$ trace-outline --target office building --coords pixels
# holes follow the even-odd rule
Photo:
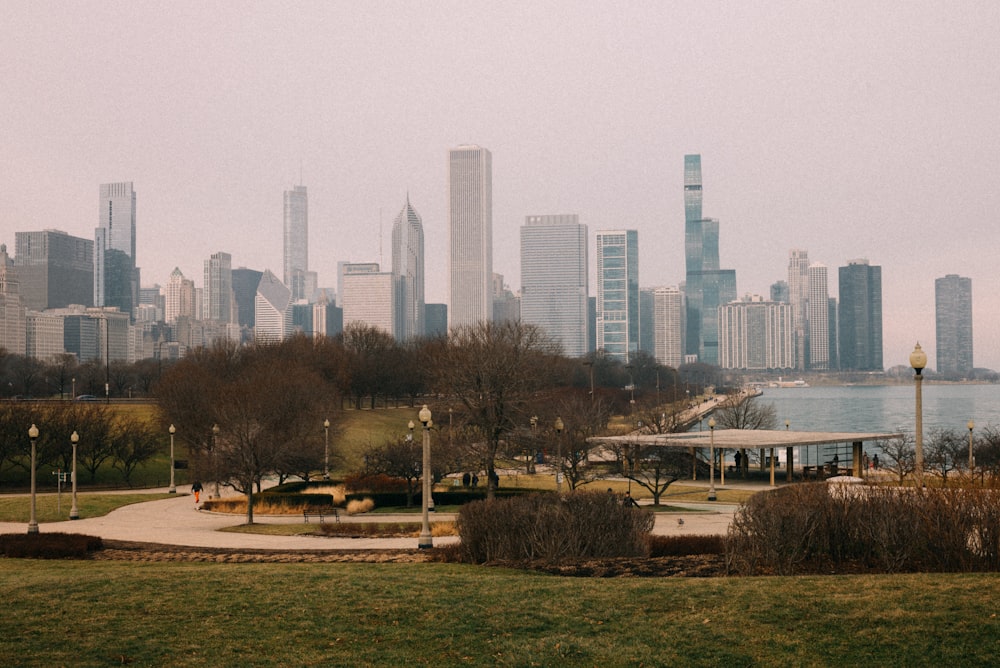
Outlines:
[[[203,319],[226,323],[234,322],[233,307],[234,302],[231,259],[230,254],[222,252],[213,253],[204,264],[204,305],[205,309]]]
[[[789,302],[792,306],[795,343],[795,368],[802,370],[806,368],[808,361],[807,347],[808,343],[808,331],[807,327],[809,288],[809,266],[808,251],[799,249],[793,249],[789,251],[788,280]]]
[[[760,296],[752,296],[738,302],[731,302],[719,308],[720,354],[720,366],[725,369],[735,369],[751,371],[781,371],[793,368],[794,361],[794,346],[792,332],[792,308],[790,304],[765,301]]]
[[[961,277],[955,274],[950,274],[935,280],[936,364],[938,373],[948,377],[961,378],[971,377],[974,368],[973,353],[972,287],[970,278]]]
[[[787,281],[777,281],[770,286],[770,301],[781,303],[790,303],[790,290]]]
[[[193,280],[185,278],[179,268],[175,267],[166,286],[165,301],[165,311],[164,315],[166,323],[172,323],[181,317],[195,319],[197,315],[195,289]]]
[[[537,326],[562,347],[565,356],[580,357],[587,353],[587,299],[589,294],[588,227],[580,223],[577,214],[527,216],[520,230],[521,285],[520,316],[522,322]]]
[[[881,266],[870,266],[867,259],[848,261],[848,266],[839,268],[839,361],[841,370],[883,371],[882,295],[881,280]]]
[[[13,260],[8,256],[6,244],[0,244],[0,347],[9,354],[25,355],[27,350],[26,343],[26,310],[20,296],[20,286]]]
[[[347,327],[354,323],[359,323],[379,329],[391,336],[395,330],[393,300],[393,274],[389,272],[381,272],[378,263],[345,264],[343,280],[343,326]]]
[[[658,287],[653,290],[653,306],[652,315],[654,334],[654,353],[656,361],[660,364],[677,369],[683,362],[684,351],[683,338],[685,330],[684,323],[685,311],[682,293],[676,285],[668,287]]]
[[[493,274],[492,259],[492,158],[489,150],[475,145],[465,145],[449,150],[449,277],[450,283],[449,328],[492,320],[493,296],[491,284]]]
[[[303,186],[294,186],[292,190],[284,192],[283,221],[283,254],[284,284],[291,290],[293,302],[304,299],[310,300],[314,298],[317,286],[316,273],[308,271],[308,203],[307,188]]]
[[[425,336],[429,337],[446,336],[448,332],[447,304],[430,303],[425,305]]]
[[[26,315],[26,356],[48,363],[56,362],[58,357],[66,352],[64,345],[64,320],[63,316],[50,312],[42,312],[28,311]],[[88,282],[85,286],[89,294],[92,287]]]
[[[412,206],[407,195],[406,203],[394,221],[392,232],[392,270],[394,286],[395,338],[401,342],[423,335],[425,311],[424,294],[424,235],[421,217]]]
[[[814,371],[825,371],[830,369],[829,338],[829,297],[827,281],[827,266],[815,262],[808,267],[808,291],[806,324],[807,328],[807,339],[808,369]]]
[[[256,339],[270,341],[282,341],[292,330],[292,308],[291,291],[269,270],[265,270],[262,275],[258,284],[255,298],[254,335]]]
[[[58,230],[45,230],[34,232],[17,232],[15,265],[20,283],[21,297],[26,308],[37,311],[77,304],[88,306],[93,304],[93,285],[94,277],[93,250],[94,244],[92,240],[76,237]]]
[[[640,316],[638,274],[638,236],[635,230],[598,231],[596,238],[597,290],[596,332],[598,349],[624,363],[628,363],[639,347],[639,320]]]
[[[253,329],[255,323],[255,316],[257,288],[263,275],[263,272],[243,267],[231,271],[233,291],[236,309],[236,322],[243,328]]]
[[[93,247],[93,305],[97,307],[114,307],[131,316],[138,303],[138,296],[140,272],[136,264],[136,196],[132,182],[101,184],[99,196],[99,220]]]

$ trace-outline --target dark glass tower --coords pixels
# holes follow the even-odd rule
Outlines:
[[[883,371],[882,302],[881,277],[881,266],[869,266],[867,259],[849,261],[848,266],[839,268],[839,322],[840,368],[844,370]]]
[[[935,280],[936,316],[936,344],[937,370],[940,374],[962,378],[969,377],[973,369],[972,287],[971,279],[952,274]]]

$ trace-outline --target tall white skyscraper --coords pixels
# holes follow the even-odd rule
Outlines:
[[[808,361],[807,352],[807,302],[809,297],[808,274],[809,262],[807,250],[792,249],[789,254],[788,277],[789,300],[792,307],[793,321],[793,335],[795,339],[795,368],[805,369]]]
[[[407,202],[395,219],[392,231],[392,268],[394,288],[394,337],[401,342],[424,334],[424,238],[421,218],[412,206],[407,195]]]
[[[682,294],[677,285],[668,287],[658,287],[653,290],[654,354],[658,363],[677,369],[683,362],[684,353],[683,336],[685,329],[684,317],[685,312]]]
[[[204,263],[205,319],[228,323],[235,322],[233,304],[234,300],[232,282],[231,254],[220,252],[211,255]]]
[[[551,337],[560,343],[566,356],[579,357],[588,353],[587,324],[589,286],[588,251],[587,245],[588,233],[587,226],[579,223],[577,214],[557,215],[527,216],[521,231],[520,245],[521,255],[521,288],[520,317],[523,322],[539,326]]]
[[[449,327],[474,324],[492,319],[493,300],[492,285],[492,157],[489,150],[475,145],[464,145],[449,150],[449,202],[450,282]]]
[[[195,289],[193,281],[184,277],[183,273],[176,266],[169,279],[165,293],[165,312],[164,317],[166,322],[171,323],[182,317],[196,319],[196,302]]]
[[[830,351],[829,298],[827,276],[827,266],[815,262],[808,267],[808,302],[807,306],[808,352],[808,369],[813,370],[830,370]]]
[[[138,304],[139,271],[136,267],[136,196],[132,182],[100,184],[98,225],[95,231],[94,256],[94,306],[113,306],[130,315]]]
[[[312,298],[316,285],[315,277],[309,275],[308,266],[308,205],[307,188],[303,186],[294,186],[292,190],[284,192],[284,252],[283,256],[284,272],[284,283],[291,290],[293,301]]]
[[[781,371],[793,368],[792,308],[790,304],[765,301],[761,296],[748,296],[741,301],[728,303],[719,308],[720,357],[719,366],[724,369],[764,370]]]
[[[292,303],[290,290],[269,270],[265,270],[258,284],[255,299],[255,337],[261,340],[279,341],[286,337],[292,330]]]
[[[597,277],[597,306],[596,321],[598,349],[626,363],[639,348],[639,318],[638,239],[636,230],[598,231],[596,239]]]

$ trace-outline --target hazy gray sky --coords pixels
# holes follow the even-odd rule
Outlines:
[[[837,296],[837,267],[862,256],[883,267],[885,366],[903,364],[918,339],[934,364],[934,279],[952,272],[973,278],[975,365],[1000,369],[1000,297],[998,290],[1000,135],[1000,4],[993,2],[529,2],[285,2],[0,2],[0,112],[5,169],[0,188],[0,238],[13,251],[15,231],[55,228],[92,239],[100,182],[134,180],[138,201],[138,260],[145,284],[165,283],[175,265],[201,285],[204,259],[219,249],[233,254],[234,265],[281,272],[282,192],[301,181],[310,191],[310,263],[323,285],[334,286],[336,261],[378,261],[389,267],[391,224],[408,194],[426,226],[428,301],[447,301],[447,149],[474,142],[492,150],[494,175],[494,268],[519,288],[519,229],[528,214],[577,213],[590,230],[633,228],[639,230],[641,285],[673,285],[683,280],[683,154],[702,154],[705,215],[721,219],[721,266],[736,269],[739,293],[767,294],[771,282],[786,278],[788,249],[801,248],[829,268],[831,295]]]

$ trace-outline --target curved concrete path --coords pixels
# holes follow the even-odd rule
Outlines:
[[[196,509],[192,495],[179,494],[175,497],[123,506],[102,517],[40,523],[39,532],[71,532],[97,536],[107,539],[196,547],[276,550],[334,550],[409,549],[418,547],[416,538],[355,538],[301,535],[297,536],[275,536],[219,531],[243,523],[243,517],[205,512]],[[737,506],[729,504],[693,503],[672,503],[698,512],[657,514],[653,534],[664,535],[725,534]],[[420,514],[380,515],[343,517],[342,522],[420,522]],[[255,515],[255,522],[260,524],[303,523],[300,515],[278,516]],[[27,522],[12,523],[0,523],[0,533],[21,533],[27,530]],[[434,537],[435,546],[458,541],[457,536]],[[456,515],[447,513],[434,513],[431,521],[453,520]]]

